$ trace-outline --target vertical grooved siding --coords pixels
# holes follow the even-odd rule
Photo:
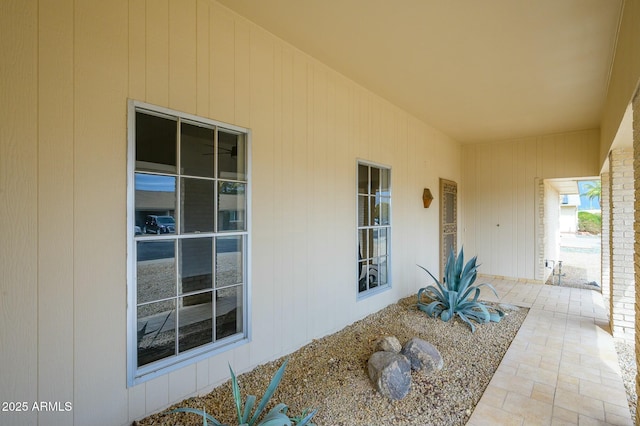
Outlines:
[[[544,254],[536,251],[536,236],[541,210],[536,211],[536,194],[539,189],[536,179],[588,177],[599,176],[598,154],[600,133],[598,129],[594,129],[491,143],[463,145],[463,162],[464,178],[461,186],[462,198],[465,202],[461,209],[463,221],[465,225],[463,241],[471,243],[482,264],[481,272],[485,274],[542,281]]]
[[[37,265],[39,261],[38,230],[38,155],[40,148],[38,141],[38,126],[33,122],[38,120],[38,6],[36,1],[9,0],[0,2],[0,50],[3,56],[0,68],[0,83],[3,100],[0,104],[4,124],[0,125],[0,268],[0,340],[2,347],[0,354],[0,401],[36,401],[40,393],[38,372],[39,358],[38,336],[39,318],[38,282],[39,276]],[[37,412],[3,412],[1,418],[3,423],[16,425],[37,423]]]
[[[11,106],[2,105],[5,122],[0,140],[0,213],[3,239],[0,258],[1,342],[11,350],[0,353],[3,372],[2,400],[67,400],[73,403],[72,413],[30,413],[2,419],[8,423],[57,425],[102,423],[123,426],[191,395],[204,393],[228,379],[228,363],[239,373],[290,352],[417,291],[426,281],[415,264],[438,269],[438,200],[425,210],[420,199],[424,188],[437,188],[439,177],[461,182],[461,148],[457,142],[211,0],[147,0],[81,1],[63,0],[55,4],[8,0],[0,5],[0,43],[11,67],[0,67]],[[127,102],[130,98],[252,129],[252,342],[130,388],[126,387],[126,320]],[[358,159],[389,165],[393,171],[392,289],[357,302],[356,165]]]

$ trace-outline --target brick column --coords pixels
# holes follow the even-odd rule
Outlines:
[[[537,190],[536,196],[537,202],[536,240],[537,254],[536,262],[537,268],[535,275],[535,279],[540,281],[541,283],[545,283],[550,274],[549,269],[545,268],[544,261],[547,255],[546,250],[546,241],[547,239],[545,229],[545,191],[544,180],[539,178],[535,178],[535,182]]]
[[[602,224],[601,235],[601,291],[610,314],[611,311],[610,300],[611,289],[610,274],[610,264],[611,260],[610,253],[610,228],[609,230],[610,222],[610,173],[601,173],[601,195],[600,199]]]
[[[634,214],[635,218],[634,229],[634,234],[635,238],[634,245],[634,250],[635,280],[636,286],[640,286],[640,181],[636,180],[634,189],[635,195],[635,201]],[[634,169],[635,175],[640,177],[640,94],[636,93],[632,103],[633,115],[633,135]],[[636,314],[636,337],[635,341],[636,363],[639,372],[640,370],[640,289],[636,289],[636,304],[635,308]],[[640,374],[636,374],[636,393],[640,396],[640,378]],[[636,415],[636,425],[640,425],[640,415]],[[640,405],[640,397],[639,397],[636,402]]]
[[[634,185],[633,148],[613,149],[609,156],[610,174],[610,225],[611,269],[610,273],[611,287],[610,320],[614,337],[635,341],[635,289],[634,266]]]

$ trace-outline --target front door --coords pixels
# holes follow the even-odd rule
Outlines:
[[[445,266],[449,253],[453,250],[457,255],[457,186],[456,182],[440,178],[440,183],[440,272],[441,281],[444,276]]]

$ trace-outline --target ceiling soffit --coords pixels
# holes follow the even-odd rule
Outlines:
[[[417,0],[390,1],[386,0],[218,0],[224,5],[459,141],[463,143],[484,142],[598,127],[606,93],[622,0],[539,0],[528,2],[515,2],[511,0],[459,0],[454,2]]]

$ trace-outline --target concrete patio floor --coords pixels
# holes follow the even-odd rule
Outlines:
[[[528,315],[508,350],[467,424],[471,426],[492,425],[633,425],[613,339],[609,333],[608,316],[601,294],[597,291],[519,282],[481,276],[477,282],[489,282],[496,288],[499,298],[484,290],[483,299],[531,308]]]

